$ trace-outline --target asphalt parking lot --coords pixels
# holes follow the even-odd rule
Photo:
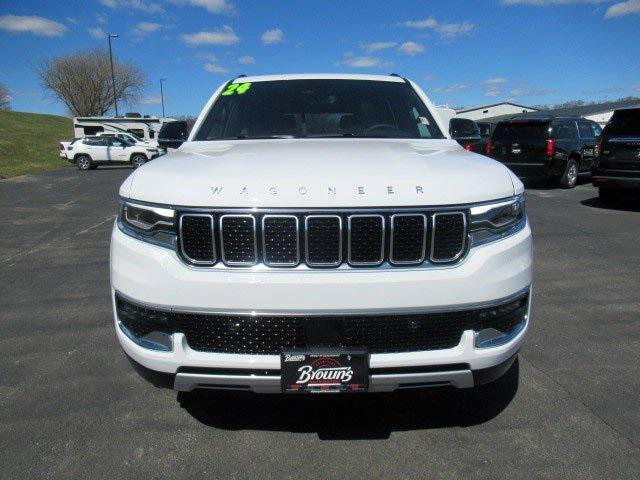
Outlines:
[[[499,388],[473,391],[433,390],[386,395],[311,398],[204,393],[182,395],[152,387],[137,376],[122,353],[114,336],[109,297],[109,236],[115,212],[117,188],[130,169],[102,169],[82,173],[70,168],[0,182],[0,478],[203,478],[465,478],[632,479],[640,474],[640,207],[603,208],[589,183],[570,191],[540,187],[528,191],[528,213],[534,230],[535,262],[533,325],[517,366],[500,381]]]

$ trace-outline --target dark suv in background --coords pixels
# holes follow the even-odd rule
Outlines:
[[[589,173],[593,162],[595,148],[601,132],[599,125],[592,121],[575,117],[561,117],[528,115],[515,117],[498,123],[489,142],[486,146],[486,154],[505,164],[519,176],[528,179],[552,179],[565,188],[572,188],[577,184],[578,174]]]
[[[600,199],[605,203],[609,203],[618,199],[621,193],[628,191],[640,192],[640,108],[617,109],[603,131],[598,145],[596,159],[592,168],[593,184],[599,188]]]
[[[475,121],[463,118],[453,118],[450,120],[449,131],[451,137],[467,150],[482,154],[484,154],[485,146],[486,141],[482,138],[480,130]]]

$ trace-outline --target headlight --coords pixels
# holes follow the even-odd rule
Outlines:
[[[500,239],[513,234],[524,228],[526,222],[524,194],[509,199],[498,202],[471,207],[470,212],[470,228],[471,242],[472,246],[476,246]]]
[[[174,248],[176,240],[176,214],[175,210],[168,208],[145,205],[129,201],[122,200],[120,204],[120,209],[117,222],[120,229],[125,233],[138,239],[161,246],[170,248]]]

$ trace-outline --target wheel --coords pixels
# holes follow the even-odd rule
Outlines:
[[[566,166],[565,170],[560,180],[560,185],[564,188],[570,189],[575,187],[577,183],[578,179],[578,162],[574,159],[569,159]]]
[[[131,161],[133,168],[138,168],[146,163],[147,160],[145,156],[141,154],[136,154],[132,156]]]
[[[93,165],[91,158],[87,155],[79,155],[76,159],[76,164],[78,169],[82,171],[87,171],[91,169],[92,169]]]
[[[617,191],[610,189],[599,187],[599,198],[602,204],[607,205],[613,205],[619,200],[619,196]]]

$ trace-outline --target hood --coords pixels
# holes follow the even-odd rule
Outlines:
[[[513,196],[514,184],[509,170],[494,160],[466,151],[453,140],[356,139],[336,139],[287,139],[247,140],[185,143],[180,149],[150,162],[134,172],[121,188],[120,195],[137,200],[179,206],[228,207],[374,207],[447,205],[477,202]]]

